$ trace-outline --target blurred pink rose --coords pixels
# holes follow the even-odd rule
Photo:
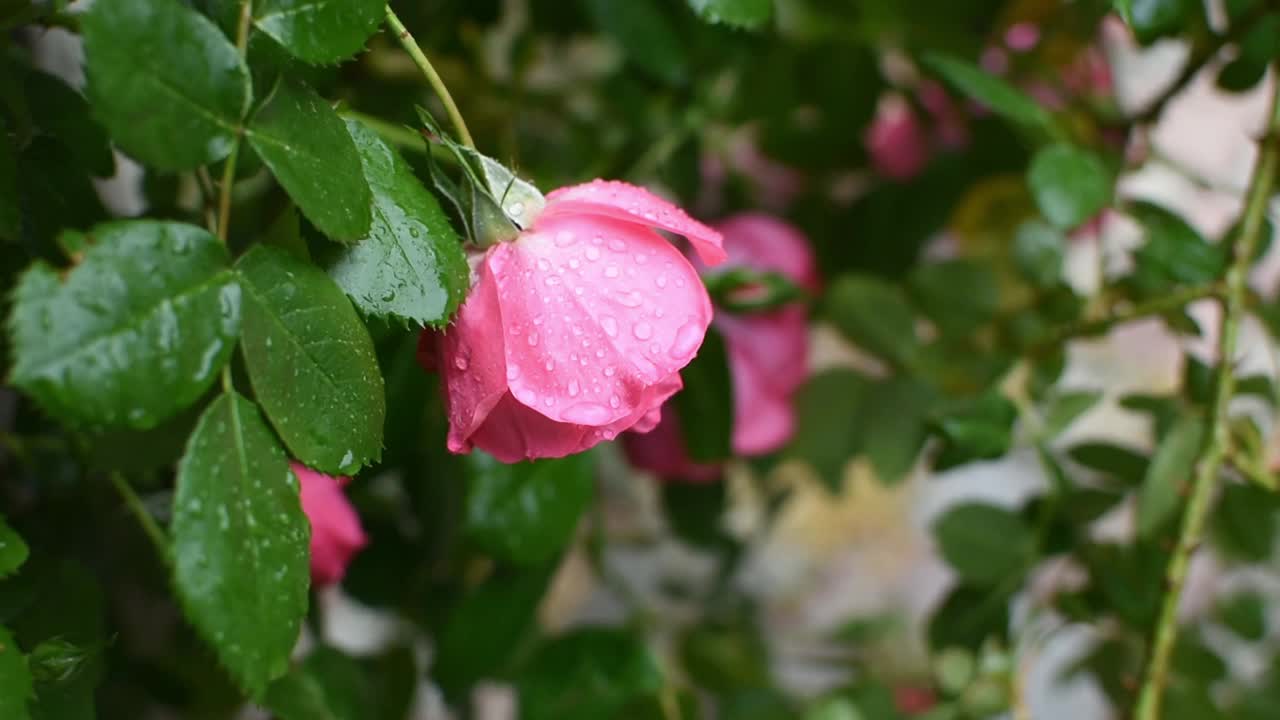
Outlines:
[[[934,122],[933,130],[939,145],[946,149],[954,150],[966,147],[971,139],[966,119],[961,109],[939,83],[929,80],[923,80],[918,88],[917,95],[920,103],[930,114]]]
[[[925,166],[929,158],[929,143],[914,110],[905,99],[897,95],[889,95],[882,99],[875,117],[866,131],[864,142],[876,170],[885,176],[897,180],[907,180],[918,174]]]
[[[749,314],[716,313],[714,324],[725,338],[735,397],[733,444],[734,454],[748,456],[764,454],[782,447],[795,432],[796,420],[791,398],[807,377],[808,353],[808,329],[805,308],[795,304],[772,311]],[[734,216],[716,226],[723,234],[728,260],[724,268],[741,267],[778,272],[808,290],[817,292],[819,282],[816,264],[807,240],[797,229],[771,216],[753,213]],[[668,409],[662,411],[660,426],[646,437],[627,436],[625,447],[634,465],[665,477],[698,480],[712,479],[718,474],[713,466],[695,464],[689,460],[681,438],[679,417]]]
[[[1028,22],[1021,22],[1010,26],[1006,31],[1004,40],[1007,47],[1016,52],[1026,52],[1032,50],[1040,41],[1040,30],[1035,24]]]
[[[628,429],[652,429],[662,403],[682,387],[679,372],[698,351],[712,317],[710,299],[693,266],[655,228],[684,235],[704,261],[714,264],[725,258],[719,233],[689,218],[683,211],[642,189],[620,182],[597,181],[552,192],[542,213],[516,240],[490,246],[478,260],[473,288],[453,323],[435,342],[450,425],[447,447],[458,454],[477,447],[506,462],[579,453]]]
[[[354,509],[341,489],[350,481],[345,477],[334,477],[312,470],[297,462],[291,462],[291,468],[299,480],[301,505],[311,525],[310,560],[312,578],[315,585],[324,586],[338,583],[342,580],[352,557],[367,544],[367,539]]]

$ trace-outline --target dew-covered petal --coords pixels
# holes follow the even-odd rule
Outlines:
[[[721,233],[691,218],[680,208],[642,188],[619,181],[596,180],[589,183],[559,189],[547,195],[547,206],[535,225],[535,229],[541,229],[544,223],[555,218],[590,215],[608,217],[660,229],[684,236],[691,244],[704,263],[715,265],[726,260]]]
[[[778,272],[811,291],[818,291],[819,281],[815,258],[811,247],[803,234],[795,227],[772,216],[759,213],[743,213],[729,218],[717,224],[716,228],[723,234],[728,260],[724,267],[747,267],[762,271]]]
[[[511,394],[505,394],[471,436],[470,443],[505,463],[513,463],[529,459],[562,457],[578,452],[595,429],[573,424],[557,422],[519,402]]]
[[[438,338],[439,358],[438,364],[445,390],[445,402],[450,424],[447,445],[452,452],[465,452],[471,448],[470,437],[507,392],[502,313],[498,298],[498,284],[485,262],[481,262],[477,280],[451,326]]]
[[[603,216],[544,216],[533,231],[523,233],[517,241],[495,247],[486,258],[486,268],[496,278],[505,346],[504,378],[516,400],[558,422],[602,428],[634,415],[629,428],[651,404],[652,388],[672,377],[692,359],[701,344],[713,313],[706,290],[687,259],[654,231],[640,225]]]

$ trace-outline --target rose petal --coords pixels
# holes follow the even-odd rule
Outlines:
[[[725,338],[728,349],[731,368],[736,372],[739,367],[748,366],[777,395],[788,395],[800,387],[808,376],[808,328],[804,308],[790,306],[773,312],[745,315],[720,313],[716,316],[715,325]]]
[[[813,291],[817,291],[819,284],[818,274],[813,253],[805,237],[798,229],[772,216],[756,213],[744,213],[730,217],[717,225],[725,239],[724,245],[728,256],[727,266],[746,266],[757,270],[778,272]]]
[[[785,444],[795,432],[796,420],[789,392],[781,393],[771,385],[765,372],[757,365],[739,360],[735,361],[731,353],[732,378],[735,397],[734,423],[732,440],[734,453],[745,456],[761,455],[776,450]]]
[[[452,324],[438,340],[441,359],[438,364],[445,390],[444,397],[450,424],[447,445],[452,452],[464,452],[471,448],[470,437],[507,392],[506,365],[502,349],[504,341],[501,310],[498,300],[498,284],[487,263],[481,262],[478,271],[478,279]]]
[[[596,180],[590,183],[558,189],[547,196],[547,206],[533,228],[538,229],[546,221],[557,217],[591,215],[607,217],[657,228],[681,235],[687,238],[704,262],[712,266],[726,260],[721,233],[689,217],[683,210],[642,188],[619,181]]]
[[[328,585],[341,581],[352,556],[368,543],[356,512],[341,489],[350,479],[329,476],[310,469],[295,461],[289,465],[299,480],[301,506],[311,525],[310,562],[313,581],[318,585]]]
[[[653,387],[675,374],[691,360],[700,346],[712,316],[709,297],[691,265],[672,245],[648,228],[602,216],[543,216],[539,220],[536,230],[522,234],[518,241],[494,247],[486,259],[487,271],[497,278],[505,347],[504,378],[516,400],[557,422],[604,428],[633,415],[630,426],[652,406]]]

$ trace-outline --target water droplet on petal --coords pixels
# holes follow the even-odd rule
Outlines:
[[[515,366],[510,366],[507,368],[506,375],[508,381],[513,381],[517,379],[520,374],[519,369]]]
[[[551,268],[549,261],[544,258],[537,259],[537,265],[538,269],[545,272],[550,270]]]
[[[606,268],[604,272],[604,276],[608,278],[616,278],[619,276],[620,272],[617,266],[611,265]]]
[[[636,324],[633,328],[633,333],[636,338],[642,340],[646,340],[652,337],[653,331],[652,326],[644,322]]]
[[[545,369],[549,372],[554,370],[555,366],[555,362],[549,358],[544,365]]]
[[[578,269],[581,265],[581,261],[576,258],[570,258],[569,263],[570,268],[574,269]]]
[[[662,349],[660,343],[655,342],[650,345],[649,349],[652,354],[656,354],[660,353],[661,349]]]
[[[683,288],[686,286],[686,282],[682,277],[677,277],[675,281],[676,288]]]
[[[455,366],[458,370],[463,371],[467,370],[469,366],[468,360],[464,356],[458,355],[455,360]]]
[[[620,240],[615,238],[608,241],[608,245],[609,249],[615,252],[624,252],[626,248],[626,244]]]
[[[559,285],[561,282],[561,278],[554,276],[550,276],[544,279],[544,283],[550,287]]]
[[[537,332],[530,332],[527,337],[527,341],[529,346],[537,346],[539,342],[539,336]]]
[[[517,201],[508,206],[508,214],[517,218],[524,214],[525,207],[523,203]]]
[[[598,248],[594,247],[588,247],[584,254],[588,261],[595,261],[600,260],[601,254]]]
[[[571,380],[568,386],[568,394],[572,397],[577,397],[580,392],[580,387],[579,383],[575,380]]]
[[[634,259],[637,264],[646,264],[648,260],[648,255],[643,253],[637,253],[634,255]]]
[[[655,283],[658,288],[665,288],[667,285],[667,279],[666,275],[660,275],[655,279]]]
[[[577,238],[571,231],[560,231],[555,238],[555,245],[562,248],[571,246],[576,243]]]
[[[614,376],[616,370],[612,367],[607,367],[603,373],[606,377],[610,377]]]
[[[643,304],[643,299],[638,292],[633,291],[620,293],[619,303],[626,307],[632,308],[639,307]]]
[[[609,403],[611,407],[616,408],[620,407],[621,401],[618,395],[614,394],[609,399]]]
[[[605,316],[601,318],[601,325],[606,334],[610,337],[616,337],[618,330],[618,326],[616,320],[611,316]]]
[[[563,414],[564,420],[571,423],[593,426],[603,424],[610,419],[611,414],[607,408],[596,403],[584,402],[568,408]]]
[[[705,332],[699,324],[691,320],[678,329],[669,354],[674,358],[684,358],[693,353],[698,347]]]

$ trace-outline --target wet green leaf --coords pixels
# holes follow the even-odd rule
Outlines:
[[[334,254],[326,263],[330,275],[349,296],[360,311],[368,316],[396,318],[421,325],[443,326],[461,304],[469,288],[469,272],[460,242],[435,197],[422,186],[404,160],[372,131],[355,121],[347,120],[347,126],[361,157],[364,173],[373,194],[373,219],[369,237]]]
[[[800,390],[795,398],[798,420],[797,431],[785,452],[788,457],[800,459],[810,464],[831,490],[839,490],[843,477],[843,469],[849,459],[860,449],[861,435],[859,428],[863,400],[870,387],[869,381],[861,375],[851,370],[833,369],[812,376]]]
[[[244,294],[242,352],[258,401],[294,457],[306,465],[329,475],[348,475],[380,457],[386,405],[383,380],[368,331],[341,290],[322,271],[277,248],[259,245],[240,259],[236,266]]]
[[[763,25],[771,18],[773,11],[773,0],[688,0],[690,6],[700,17],[709,22],[744,28],[757,28]]]
[[[505,560],[522,565],[540,565],[549,562],[568,544],[594,492],[594,466],[591,455],[586,453],[559,459],[543,460],[506,465],[479,451],[473,451],[467,458],[470,473],[467,479],[466,532],[481,546]]]
[[[1192,0],[1113,0],[1116,9],[1125,20],[1133,29],[1136,36],[1141,43],[1148,44],[1164,36],[1176,33],[1185,28],[1192,14],[1197,11],[1199,6]]]
[[[333,63],[352,56],[363,49],[365,41],[376,31],[384,16],[385,3],[380,0],[260,0],[253,4],[253,23],[255,27],[275,40],[291,54],[309,63]]]
[[[326,235],[341,242],[351,242],[369,235],[371,223],[371,191],[364,175],[360,156],[344,122],[325,101],[308,88],[294,81],[282,81],[251,123],[247,136],[253,147],[306,217]]]
[[[219,397],[209,406],[190,439],[187,451],[178,468],[171,529],[174,583],[186,615],[242,688],[255,697],[261,695],[272,681],[284,674],[306,610],[309,581],[309,523],[300,506],[298,482],[280,445],[252,402],[233,392]]]
[[[176,0],[101,0],[92,4],[82,21],[89,95],[96,113],[121,149],[144,163],[160,169],[185,170],[220,160],[229,153],[237,128],[249,106],[251,95],[249,72],[233,46],[212,22]]]
[[[21,277],[9,323],[14,352],[13,383],[34,396],[50,412],[71,422],[146,429],[157,425],[197,399],[209,386],[231,353],[239,327],[240,291],[227,267],[227,252],[211,234],[191,225],[151,221],[119,221],[98,226],[90,233],[94,242],[80,263],[63,279],[54,268],[40,261]]]
[[[1061,133],[1052,114],[1033,99],[1004,80],[994,76],[968,61],[949,55],[933,52],[925,55],[925,64],[960,92],[984,105],[994,112],[1026,128],[1050,137],[1058,137]]]
[[[1074,422],[1091,409],[1102,399],[1102,393],[1095,391],[1069,391],[1057,394],[1049,404],[1045,411],[1042,431],[1045,438],[1050,439],[1054,438],[1069,428]]]
[[[990,391],[976,398],[960,402],[938,412],[932,422],[946,442],[935,463],[937,469],[942,470],[973,461],[998,458],[1008,452],[1012,439],[1013,426],[1017,416],[1017,409],[1007,398],[995,391]]]
[[[1000,302],[997,275],[988,265],[971,260],[959,259],[921,265],[914,270],[909,279],[910,295],[921,311],[935,323],[944,336],[967,336],[995,316]]]
[[[297,667],[270,686],[262,704],[281,720],[361,720],[368,717],[367,710],[372,702],[363,668],[353,659],[330,647],[320,647],[311,654]]]
[[[553,639],[536,652],[517,681],[521,702],[521,717],[527,720],[592,720],[616,715],[631,699],[660,689],[663,681],[661,670],[642,637],[629,630],[602,628],[582,628]]]
[[[1073,447],[1067,452],[1072,460],[1090,469],[1108,476],[1128,486],[1138,486],[1146,475],[1149,461],[1145,455],[1133,449],[1102,442],[1086,442]]]
[[[1015,262],[1021,274],[1041,289],[1056,286],[1062,278],[1066,239],[1061,231],[1045,223],[1038,221],[1029,221],[1020,225],[1015,236],[1013,252]]]

